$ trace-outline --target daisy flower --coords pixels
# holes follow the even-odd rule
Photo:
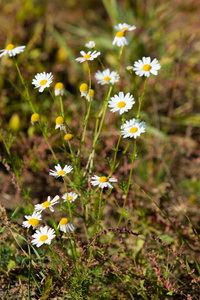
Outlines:
[[[133,24],[132,26],[127,24],[128,23],[119,23],[118,25],[114,26],[115,29],[119,31],[131,31],[136,29],[136,28]]]
[[[5,49],[0,50],[1,54],[0,52],[0,57],[1,57],[7,54],[11,57],[13,56],[17,56],[15,55],[18,54],[24,51],[24,50],[26,46],[22,46],[14,47],[14,45],[12,44],[8,44]]]
[[[95,42],[94,41],[90,41],[84,45],[86,46],[84,47],[90,48],[91,49],[95,47]]]
[[[66,135],[65,133],[64,139],[65,141],[69,141],[73,138],[73,134],[67,133]]]
[[[50,73],[42,72],[44,73],[39,73],[34,76],[36,77],[32,80],[32,84],[35,85],[35,88],[39,88],[39,92],[43,92],[46,87],[49,87],[53,79],[53,76],[51,72]]]
[[[113,188],[113,186],[109,183],[112,182],[117,182],[117,179],[113,178],[108,178],[105,176],[100,177],[96,175],[95,175],[90,179],[92,179],[91,182],[92,185],[94,186],[98,185],[101,188],[107,187],[109,188]]]
[[[86,96],[86,98],[89,102],[91,100],[92,101],[94,97],[95,93],[96,92],[92,89],[89,89],[89,90]]]
[[[64,86],[63,83],[59,82],[57,83],[56,84],[54,90],[54,92],[55,96],[63,96],[65,92]]]
[[[125,37],[125,32],[123,31],[118,31],[116,34],[114,39],[112,43],[114,46],[115,44],[119,47],[121,47],[129,44],[129,42],[126,36]]]
[[[76,58],[76,62],[77,61],[81,63],[85,61],[91,61],[93,60],[101,54],[99,51],[98,53],[95,49],[95,51],[91,53],[91,52],[90,50],[87,54],[85,51],[82,51],[79,53],[83,56],[81,57]]]
[[[156,58],[151,62],[151,58],[149,57],[143,57],[142,60],[140,60],[134,63],[133,70],[134,72],[135,70],[136,75],[139,75],[140,77],[144,75],[144,76],[149,77],[151,73],[155,75],[157,75],[157,72],[161,67]]]
[[[121,133],[123,136],[123,138],[127,138],[128,137],[132,138],[132,137],[136,138],[136,137],[140,136],[140,134],[145,132],[146,123],[144,122],[139,123],[139,120],[133,118],[129,121],[126,121],[124,125],[121,126]]]
[[[47,201],[46,201],[41,204],[39,204],[35,205],[35,211],[41,212],[47,208],[49,208],[51,212],[54,212],[54,208],[52,206],[58,203],[59,201],[59,197],[58,195],[56,196],[51,200],[51,198],[52,197],[48,196]]]
[[[54,176],[56,178],[60,177],[60,176],[64,177],[66,174],[70,173],[73,169],[73,167],[66,165],[65,166],[63,170],[60,165],[61,164],[58,164],[53,167],[57,170],[55,171],[50,169],[49,175]]]
[[[56,118],[56,124],[55,129],[61,128],[59,129],[62,130],[65,128],[64,121],[63,117],[61,116],[60,116]]]
[[[88,84],[84,83],[83,82],[80,86],[80,88],[79,88],[81,93],[81,97],[86,97],[88,93],[89,89],[89,88]]]
[[[47,226],[43,227],[42,227],[38,230],[36,230],[36,233],[31,236],[34,238],[31,242],[32,244],[37,246],[38,247],[39,247],[44,244],[48,244],[49,245],[51,244],[51,240],[56,236],[55,233],[54,229],[50,228]]]
[[[34,124],[34,123],[39,121],[40,119],[40,115],[37,113],[35,113],[31,115],[31,121],[30,121],[33,126]]]
[[[128,93],[125,96],[123,92],[119,92],[119,95],[114,95],[114,97],[111,97],[111,98],[108,103],[108,107],[112,107],[111,112],[115,113],[113,112],[119,111],[119,113],[120,115],[129,110],[130,110],[135,102],[133,96]]]
[[[40,220],[41,222],[42,217],[40,213],[41,212],[35,212],[35,210],[31,216],[26,216],[24,217],[28,220],[23,222],[23,227],[30,228],[32,226],[34,228],[35,228],[40,225]]]
[[[108,84],[114,84],[114,83],[119,81],[119,77],[120,78],[118,73],[114,71],[110,72],[110,71],[111,70],[107,69],[102,72],[101,71],[97,71],[95,74],[95,78],[99,84],[103,85]]]
[[[59,229],[65,233],[67,232],[69,233],[70,231],[74,231],[75,229],[75,228],[70,222],[67,218],[62,218],[59,223],[58,228]]]
[[[76,193],[68,192],[70,193],[66,193],[62,196],[63,202],[65,202],[69,201],[70,203],[75,201],[77,199],[78,195]]]

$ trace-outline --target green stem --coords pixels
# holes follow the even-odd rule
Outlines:
[[[147,78],[146,76],[144,83],[143,91],[141,97],[139,97],[139,105],[137,114],[136,119],[139,119],[140,117],[140,113],[142,102],[146,88]]]
[[[60,98],[60,107],[61,111],[61,115],[64,119],[64,114],[63,101],[61,94],[59,98]]]
[[[15,64],[17,71],[23,86],[24,86],[25,92],[26,90],[26,94],[27,100],[28,100],[30,105],[33,112],[35,113],[35,110],[33,104],[32,104],[28,88],[23,78],[19,68],[18,65],[17,61],[15,57],[13,57],[13,60]]]
[[[97,220],[97,227],[96,234],[97,234],[99,230],[100,221],[101,211],[101,207],[102,199],[103,189],[101,189],[100,197],[99,202],[99,210]],[[92,258],[92,255],[94,248],[97,236],[98,235],[96,235],[94,240],[93,243],[92,249],[91,249],[88,262],[86,269],[84,279],[87,275],[87,273],[89,266],[90,263]]]

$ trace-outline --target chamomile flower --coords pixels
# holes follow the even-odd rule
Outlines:
[[[83,82],[80,86],[80,88],[79,88],[81,93],[81,97],[86,97],[88,93],[89,89],[89,88],[88,84],[84,83]]]
[[[57,170],[55,171],[50,169],[49,175],[54,176],[56,178],[60,177],[60,176],[64,177],[66,174],[70,173],[73,169],[73,167],[66,165],[65,166],[63,170],[60,165],[61,164],[58,164],[53,167]]]
[[[38,122],[40,119],[40,115],[37,113],[35,113],[31,115],[31,121],[30,121],[33,126],[34,124],[34,123]]]
[[[62,218],[59,223],[58,228],[59,229],[65,233],[68,232],[68,234],[71,230],[72,232],[76,229],[75,228],[70,222],[67,218]]]
[[[66,135],[65,133],[64,139],[65,141],[69,141],[73,138],[73,134],[67,133]]]
[[[149,77],[151,73],[152,74],[157,75],[158,72],[157,72],[161,67],[156,58],[151,62],[151,58],[149,57],[143,57],[142,60],[140,60],[134,63],[133,70],[134,72],[135,70],[136,75],[139,75],[140,77],[144,75],[144,76]]]
[[[51,244],[51,240],[56,237],[54,229],[50,228],[47,226],[43,227],[42,227],[38,230],[35,231],[37,232],[32,235],[33,239],[31,242],[32,244],[37,246],[38,247],[39,247],[44,244],[48,244],[49,245]]]
[[[85,48],[86,47],[90,49],[94,48],[95,46],[95,42],[93,41],[89,41],[89,42],[85,44]]]
[[[103,85],[108,84],[112,84],[119,81],[119,77],[120,78],[118,73],[114,71],[111,72],[109,69],[107,69],[102,72],[101,71],[97,71],[95,74],[95,78],[99,84]]]
[[[96,51],[96,50],[93,52],[89,51],[87,54],[85,51],[81,51],[80,54],[83,56],[81,57],[76,58],[76,62],[77,61],[81,63],[85,61],[91,61],[98,57],[101,53]]]
[[[78,195],[76,193],[70,192],[69,193],[65,193],[62,197],[64,203],[65,202],[69,201],[70,203],[75,201],[77,199]]]
[[[55,129],[61,128],[60,129],[60,130],[64,130],[65,126],[63,117],[61,116],[60,116],[56,118],[56,124]]]
[[[23,227],[30,228],[32,226],[34,228],[38,227],[40,224],[40,220],[41,222],[42,217],[40,213],[41,212],[35,212],[35,210],[31,216],[26,216],[24,217],[28,220],[23,222]]]
[[[126,121],[124,125],[121,126],[121,133],[124,139],[125,138],[129,137],[132,138],[132,137],[136,138],[141,135],[140,134],[145,132],[146,123],[144,121],[140,123],[139,124],[139,120],[133,118],[129,121]]]
[[[129,44],[129,42],[126,36],[125,37],[125,32],[123,31],[118,31],[116,34],[114,39],[112,43],[114,46],[115,44],[119,47],[121,47]]]
[[[95,93],[96,92],[92,89],[89,89],[89,90],[86,96],[86,98],[89,102],[91,100],[92,101],[94,97]]]
[[[114,95],[114,97],[111,97],[111,98],[108,103],[108,107],[112,107],[111,112],[115,113],[113,112],[119,111],[119,113],[120,115],[129,110],[130,110],[135,102],[133,96],[128,93],[125,96],[123,92],[119,92],[119,95]]]
[[[53,76],[51,72],[50,73],[42,72],[44,73],[39,73],[34,76],[36,77],[32,80],[32,84],[35,85],[35,88],[39,88],[39,92],[43,92],[46,87],[49,87],[52,82],[53,78]]]
[[[132,26],[127,24],[128,23],[119,23],[118,25],[114,26],[115,29],[119,31],[131,31],[136,29],[136,28],[133,24]]]
[[[63,96],[65,92],[64,86],[63,83],[59,82],[57,83],[56,84],[54,90],[54,92],[55,96]]]
[[[112,182],[117,182],[117,179],[113,178],[108,178],[105,176],[100,177],[96,175],[95,175],[91,178],[91,180],[92,178],[91,183],[93,186],[97,186],[97,185],[101,188],[107,187],[109,188],[113,188],[113,186],[109,183]]]
[[[47,201],[46,201],[41,204],[39,204],[35,205],[35,211],[41,212],[47,208],[49,208],[51,212],[55,212],[54,211],[53,205],[57,204],[59,201],[59,197],[58,195],[56,196],[51,200],[51,198],[52,197],[48,196]]]
[[[12,44],[8,44],[5,49],[0,50],[1,54],[0,52],[0,57],[1,57],[8,54],[10,57],[15,56],[20,53],[23,52],[26,46],[20,46],[16,47]]]

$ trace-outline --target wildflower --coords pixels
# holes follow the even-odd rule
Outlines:
[[[81,97],[86,97],[88,93],[89,88],[88,84],[84,83],[83,82],[80,86]]]
[[[112,107],[111,112],[115,113],[113,112],[119,111],[119,113],[120,115],[129,110],[130,110],[135,102],[133,96],[128,93],[125,96],[123,92],[119,92],[119,95],[114,95],[114,97],[111,97],[110,101],[108,103],[108,107]]]
[[[31,115],[31,121],[30,121],[33,126],[34,124],[34,123],[39,121],[40,117],[41,116],[37,113],[35,113]]]
[[[136,28],[133,24],[132,26],[127,24],[128,23],[119,23],[118,25],[114,26],[115,29],[119,31],[125,31],[123,32],[135,30]]]
[[[0,54],[0,58],[1,57],[7,54],[11,57],[13,56],[17,56],[15,55],[18,54],[24,51],[24,50],[26,46],[22,46],[14,47],[14,45],[12,44],[8,44],[5,49],[0,50],[0,52],[3,52]]]
[[[75,229],[75,228],[70,222],[67,218],[62,218],[59,223],[58,228],[59,229],[65,233],[67,232],[69,233],[70,231],[74,231]]]
[[[37,246],[38,247],[39,247],[44,244],[48,244],[49,245],[51,244],[51,240],[56,236],[55,233],[54,229],[50,228],[47,226],[43,227],[42,227],[38,230],[35,231],[37,232],[32,235],[33,239],[34,238],[31,242],[32,244]]]
[[[133,118],[129,121],[126,121],[124,125],[121,126],[121,133],[123,136],[123,138],[127,138],[128,137],[132,138],[132,137],[136,138],[136,137],[140,136],[140,134],[145,132],[146,123],[144,122],[139,123],[139,120]]]
[[[69,201],[70,203],[75,201],[77,199],[78,195],[76,193],[68,192],[70,193],[66,193],[62,196],[63,202],[65,202]]]
[[[91,49],[95,47],[95,42],[94,41],[90,41],[84,45],[86,46],[84,47],[90,48]]]
[[[90,51],[87,53],[83,51],[82,51],[79,53],[83,56],[81,57],[76,58],[76,62],[77,61],[81,63],[85,61],[91,61],[93,60],[101,54],[99,51],[98,53],[95,49],[95,51],[91,53],[91,51]]]
[[[39,88],[39,92],[43,92],[46,87],[49,87],[53,79],[53,76],[51,72],[50,73],[42,72],[44,73],[39,73],[34,76],[36,77],[32,80],[32,84],[35,85],[35,88]]]
[[[73,137],[73,135],[69,133],[67,134],[65,134],[64,139],[66,141],[70,141]]]
[[[61,164],[58,164],[53,167],[57,170],[55,171],[50,169],[49,175],[54,176],[56,178],[60,177],[60,176],[64,177],[64,176],[69,173],[74,169],[69,165],[70,166],[66,165],[65,166],[63,170],[60,165]]]
[[[51,200],[51,198],[52,197],[48,196],[47,201],[46,201],[41,204],[39,204],[35,205],[35,211],[37,211],[41,212],[47,208],[49,208],[51,212],[54,212],[54,208],[52,206],[58,203],[59,197],[58,195],[56,196]]]
[[[151,63],[151,58],[149,57],[143,57],[142,60],[140,60],[134,63],[133,70],[134,72],[135,70],[136,75],[139,75],[140,77],[144,75],[144,76],[149,77],[151,72],[153,75],[157,75],[157,69],[158,71],[161,67],[160,64],[159,64],[157,59],[154,59]]]
[[[125,37],[125,32],[123,31],[118,31],[116,34],[114,39],[112,43],[114,46],[115,44],[119,47],[121,47],[129,44],[129,42],[126,36]]]
[[[54,90],[54,92],[55,96],[63,96],[65,92],[64,86],[63,83],[59,82],[57,83],[56,84]]]
[[[94,97],[95,93],[96,92],[92,89],[89,89],[89,90],[87,94],[86,98],[89,102],[91,100],[92,101]]]
[[[23,222],[23,227],[30,228],[32,226],[34,228],[38,227],[40,225],[40,221],[42,218],[41,214],[39,213],[41,212],[35,212],[35,210],[31,216],[26,216],[24,217],[28,220]]]
[[[126,69],[128,72],[132,71],[133,69],[133,67],[131,66],[127,66]]]
[[[108,84],[114,84],[114,83],[119,81],[119,75],[118,73],[114,71],[110,72],[110,71],[111,70],[107,69],[102,72],[101,71],[97,71],[95,74],[95,78],[99,84],[103,85]]]
[[[92,185],[94,186],[98,185],[101,188],[107,187],[109,188],[113,188],[113,186],[109,183],[112,182],[117,182],[117,179],[113,178],[108,178],[105,176],[100,177],[96,175],[95,175],[90,179],[92,179],[91,182]]]
[[[56,124],[55,129],[61,128],[59,129],[62,130],[63,130],[65,126],[64,124],[64,120],[62,116],[60,116],[56,118]]]

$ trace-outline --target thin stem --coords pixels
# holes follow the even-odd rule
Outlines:
[[[143,91],[141,97],[139,97],[139,105],[137,114],[136,119],[139,119],[140,115],[140,113],[142,102],[146,88],[147,78],[146,76],[144,83]]]
[[[13,57],[13,60],[17,70],[19,76],[23,86],[24,86],[24,88],[26,92],[27,100],[28,100],[30,105],[33,112],[35,113],[35,110],[33,105],[31,101],[30,95],[28,89],[28,88],[23,78],[19,68],[18,65],[17,61],[15,57]]]

